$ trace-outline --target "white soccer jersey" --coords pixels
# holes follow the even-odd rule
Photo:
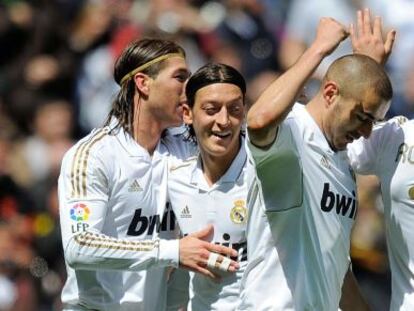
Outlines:
[[[222,280],[217,283],[204,276],[194,273],[190,273],[190,298],[188,310],[207,311],[212,310],[229,311],[235,309],[239,301],[239,292],[240,282],[247,260],[246,238],[245,234],[247,215],[246,202],[247,194],[246,169],[246,153],[244,143],[238,154],[225,174],[211,188],[207,183],[203,175],[200,157],[193,157],[183,161],[171,161],[169,170],[168,185],[169,200],[172,206],[181,230],[184,235],[191,234],[204,228],[209,224],[214,224],[214,234],[210,242],[234,248],[239,252],[238,258],[232,258],[240,262],[240,268],[235,274],[216,271],[222,275]]]
[[[110,132],[112,127],[105,127],[94,131],[69,150],[63,160],[59,182],[59,198],[62,235],[68,277],[62,292],[62,299],[66,310],[149,310],[160,311],[165,307],[165,265],[177,266],[179,261],[178,240],[167,240],[162,238],[170,238],[174,229],[175,220],[172,212],[166,208],[167,182],[167,153],[172,152],[178,156],[185,151],[178,148],[181,144],[173,137],[167,137],[160,142],[152,156],[134,141],[132,137],[121,129]]]
[[[242,280],[240,310],[261,310],[330,311],[338,309],[343,280],[350,263],[349,255],[350,233],[357,213],[355,181],[347,160],[345,152],[333,152],[321,131],[303,105],[296,104],[283,123],[279,126],[276,141],[267,149],[260,149],[248,143],[249,148],[256,167],[257,177],[248,197],[249,214],[247,232],[249,262]]]
[[[390,267],[392,276],[392,284],[391,311],[409,311],[414,310],[414,181],[414,120],[400,124],[400,118],[393,118],[387,122],[375,127],[369,139],[362,138],[348,146],[348,153],[352,165],[359,174],[376,174],[381,180],[381,190],[384,206],[384,215]]]

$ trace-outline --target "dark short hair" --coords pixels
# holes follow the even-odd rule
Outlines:
[[[245,80],[239,71],[229,65],[217,63],[209,63],[198,69],[190,78],[187,83],[186,88],[186,94],[188,105],[191,107],[193,107],[195,100],[195,96],[198,90],[206,86],[217,83],[226,83],[233,84],[239,87],[244,97],[246,92],[246,84]]]
[[[365,55],[359,54],[351,54],[340,57],[331,64],[324,78],[324,81],[331,80],[336,81],[339,85],[341,94],[346,97],[352,97],[357,98],[363,95],[364,92],[369,89],[373,90],[379,97],[387,101],[391,99],[393,95],[393,90],[391,82],[384,68],[373,59]]]

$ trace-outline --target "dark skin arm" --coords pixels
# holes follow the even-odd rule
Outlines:
[[[344,282],[342,288],[342,294],[340,302],[340,307],[342,311],[369,311],[371,310],[369,306],[362,295],[360,291],[355,277],[350,267],[345,275]]]

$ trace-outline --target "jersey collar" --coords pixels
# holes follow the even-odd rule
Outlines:
[[[208,186],[203,174],[201,160],[201,155],[199,154],[197,160],[194,165],[191,175],[190,179],[190,183],[197,186],[201,188],[212,189],[224,183],[236,183],[242,172],[244,167],[247,160],[247,156],[245,146],[245,141],[244,137],[242,137],[239,151],[232,163],[228,169],[225,173],[211,188]]]
[[[152,157],[151,156],[146,149],[137,143],[130,134],[125,131],[122,127],[116,128],[118,122],[116,118],[112,118],[110,122],[109,127],[113,132],[113,133],[127,154],[131,157],[141,157],[150,161],[155,158],[156,158],[161,154],[165,153],[165,149],[160,142],[158,142]]]
[[[309,125],[306,130],[304,134],[304,138],[307,144],[313,149],[320,150],[327,154],[333,154],[335,153],[331,148],[325,136],[320,128],[312,117],[303,105],[303,112],[304,110],[303,116],[305,123]]]

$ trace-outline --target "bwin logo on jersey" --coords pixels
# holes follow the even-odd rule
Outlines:
[[[142,209],[140,208],[136,210],[133,218],[128,228],[127,235],[134,236],[139,236],[144,234],[151,235],[156,231],[158,233],[162,231],[174,231],[176,222],[175,215],[172,210],[168,203],[161,222],[161,218],[159,214],[147,216],[142,215]]]
[[[232,248],[238,252],[238,256],[234,257],[229,257],[233,260],[238,261],[246,261],[247,259],[247,241],[241,241],[237,243],[231,243],[231,238],[230,234],[226,233],[224,233],[222,237],[223,237],[224,242],[215,242],[216,245],[221,245],[223,246]]]
[[[329,183],[324,183],[323,193],[320,204],[322,211],[327,212],[331,212],[336,206],[335,210],[338,215],[347,216],[351,219],[355,219],[356,215],[356,206],[355,191],[352,192],[353,196],[352,198],[330,191],[329,187]]]

